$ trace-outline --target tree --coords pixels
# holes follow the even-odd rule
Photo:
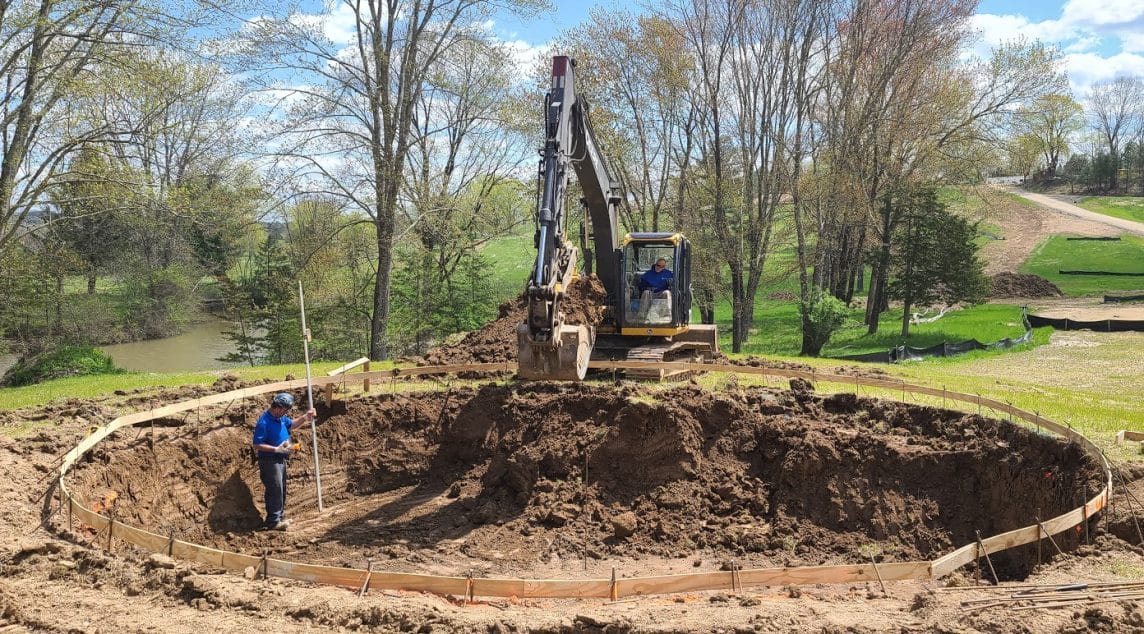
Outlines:
[[[951,304],[962,301],[974,303],[981,301],[987,292],[988,283],[976,254],[976,225],[949,212],[945,205],[938,201],[935,188],[924,188],[901,199],[902,210],[901,237],[890,264],[894,276],[888,287],[890,297],[903,301],[902,338],[908,337],[912,308],[942,301]]]
[[[418,140],[417,107],[436,64],[456,45],[487,35],[481,26],[495,6],[475,0],[403,3],[396,0],[357,0],[328,4],[323,16],[282,15],[277,4],[268,4],[262,18],[245,32],[246,69],[256,69],[258,78],[270,82],[293,70],[305,85],[268,83],[263,88],[285,91],[297,98],[276,141],[281,168],[304,188],[337,196],[370,217],[376,233],[377,261],[370,326],[369,356],[377,361],[388,357],[387,329],[389,324],[393,247],[411,150]],[[353,31],[346,42],[333,42],[323,31],[323,21],[338,7],[353,15]],[[526,12],[543,6],[542,0],[512,0],[499,8]]]
[[[87,280],[87,295],[95,295],[97,277],[119,258],[127,246],[127,226],[118,217],[129,194],[121,188],[109,160],[92,145],[87,145],[75,156],[68,168],[67,172],[49,193],[55,209],[51,216],[47,231],[59,245],[64,245],[82,261],[82,272]]]
[[[141,0],[110,2],[102,0],[40,0],[32,2],[0,2],[0,76],[5,77],[5,88],[0,95],[0,241],[1,253],[26,231],[30,215],[59,176],[70,155],[89,143],[117,139],[123,131],[104,119],[77,116],[84,102],[94,100],[105,86],[92,75],[96,70],[117,68],[126,49],[146,46],[180,28],[190,28],[196,17],[188,13],[174,15],[164,3]]]
[[[1111,162],[1108,188],[1115,191],[1118,187],[1118,178],[1117,173],[1120,166],[1120,146],[1125,136],[1144,116],[1140,105],[1144,102],[1144,79],[1137,77],[1120,77],[1110,81],[1094,84],[1090,89],[1088,101],[1094,125],[1102,136]]]
[[[1082,129],[1084,124],[1082,107],[1066,94],[1048,94],[1038,98],[1018,111],[1017,118],[1017,126],[1019,130],[1035,139],[1046,170],[1046,176],[1051,179],[1056,177],[1060,160],[1068,151],[1068,140]]]

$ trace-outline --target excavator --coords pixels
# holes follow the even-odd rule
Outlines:
[[[567,56],[554,56],[552,66],[552,83],[545,100],[545,144],[541,147],[535,241],[537,255],[526,289],[527,319],[517,327],[519,377],[531,380],[583,380],[592,359],[649,361],[705,360],[718,353],[716,326],[691,324],[691,244],[683,234],[670,232],[619,233],[618,208],[623,195],[596,141],[585,99],[576,93],[575,61]],[[572,170],[579,182],[586,219],[581,230],[585,275],[596,274],[607,295],[600,324],[568,324],[564,308],[581,253],[566,234],[565,198]],[[647,290],[640,279],[662,259],[671,273],[666,289]],[[665,371],[628,370],[627,377],[666,379]]]

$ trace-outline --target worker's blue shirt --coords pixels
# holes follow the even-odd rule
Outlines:
[[[253,444],[263,444],[273,446],[278,446],[289,439],[289,431],[294,423],[288,416],[274,417],[268,409],[261,415],[256,424],[253,435]],[[279,455],[274,452],[258,451],[259,456],[274,456]]]
[[[640,282],[641,289],[649,289],[659,293],[668,290],[673,277],[673,272],[665,267],[662,271],[657,271],[654,267],[641,275]]]

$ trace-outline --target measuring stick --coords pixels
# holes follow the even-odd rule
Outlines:
[[[308,411],[314,409],[313,400],[311,371],[308,347],[311,336],[310,332],[306,325],[304,297],[302,283],[299,279],[299,302],[301,313],[301,322],[306,372],[308,405]],[[322,494],[316,426],[316,415],[311,421],[312,448],[318,508],[319,512],[324,512]]]

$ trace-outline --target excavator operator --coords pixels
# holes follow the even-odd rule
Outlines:
[[[658,258],[653,267],[644,272],[639,279],[639,287],[641,291],[639,317],[640,321],[645,321],[653,299],[670,299],[670,293],[669,289],[674,276],[672,271],[667,268],[667,262],[665,258]]]

